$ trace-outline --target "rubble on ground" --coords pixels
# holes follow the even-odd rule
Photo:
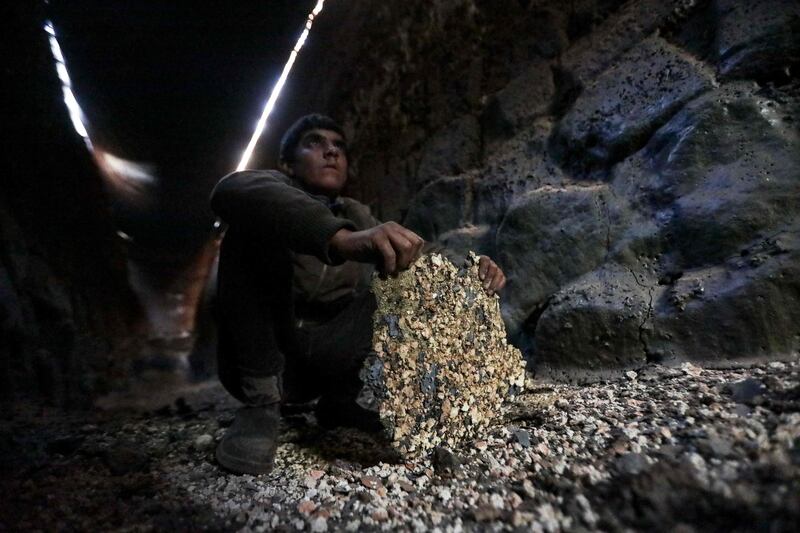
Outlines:
[[[0,508],[0,530],[67,530],[358,531],[362,530],[463,531],[656,530],[660,531],[743,530],[792,531],[800,519],[800,361],[795,357],[788,361],[712,370],[685,363],[677,368],[649,364],[619,377],[586,385],[554,384],[529,379],[505,415],[491,422],[484,437],[422,458],[392,463],[370,435],[349,429],[322,430],[310,412],[285,417],[274,472],[259,476],[228,474],[217,465],[206,435],[219,442],[239,405],[216,384],[185,395],[185,402],[149,412],[65,413],[44,409],[35,412],[5,411],[0,420],[0,485],[5,501]]]

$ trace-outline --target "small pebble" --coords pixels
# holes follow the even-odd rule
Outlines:
[[[361,482],[363,486],[369,489],[375,489],[382,485],[381,479],[376,476],[369,475],[361,477]]]
[[[53,416],[51,433],[43,433],[41,446],[28,446],[27,452],[55,470],[8,465],[15,491],[6,492],[18,508],[25,509],[26,502],[62,502],[75,512],[65,516],[58,506],[38,506],[17,523],[22,529],[93,529],[100,511],[118,505],[120,495],[140,503],[120,518],[120,529],[143,530],[169,517],[189,529],[265,531],[291,529],[309,531],[378,529],[424,531],[494,530],[497,526],[547,531],[594,530],[612,522],[624,529],[676,529],[675,516],[687,522],[682,527],[724,529],[726,508],[718,509],[715,502],[729,502],[732,493],[743,515],[768,521],[776,517],[790,524],[792,482],[800,473],[800,388],[797,384],[800,364],[792,360],[783,367],[765,364],[758,379],[753,369],[705,370],[698,374],[685,364],[681,370],[651,365],[636,378],[581,385],[532,383],[537,392],[518,395],[512,419],[501,412],[485,437],[464,448],[441,447],[438,453],[401,464],[372,454],[381,449],[365,435],[345,431],[314,435],[314,447],[305,432],[314,426],[289,425],[277,453],[275,470],[265,475],[233,475],[219,468],[207,454],[187,453],[184,443],[217,442],[223,433],[216,420],[229,411],[212,414],[195,407],[189,420],[175,410],[154,418],[96,422],[92,433],[80,433],[86,418],[74,423]],[[683,513],[684,492],[709,509],[702,525]],[[25,425],[11,426],[4,422],[15,439],[30,438]],[[645,518],[636,514],[634,502],[654,502]],[[362,457],[366,467],[337,457]],[[671,497],[651,500],[666,491]],[[186,508],[189,494],[193,507]]]

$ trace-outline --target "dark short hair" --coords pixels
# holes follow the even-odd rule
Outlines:
[[[345,138],[344,132],[340,125],[330,117],[320,114],[309,114],[300,118],[289,127],[284,134],[280,142],[279,160],[289,163],[293,162],[296,148],[302,137],[307,131],[315,129],[321,129],[333,131]]]

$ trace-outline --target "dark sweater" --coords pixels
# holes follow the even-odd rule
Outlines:
[[[276,265],[270,263],[290,261],[292,266],[291,294],[297,315],[302,318],[323,319],[330,316],[347,303],[355,292],[368,286],[373,266],[351,262],[336,262],[329,254],[328,245],[333,235],[342,228],[361,230],[379,224],[367,207],[352,199],[340,197],[333,202],[323,196],[315,196],[301,189],[298,183],[278,171],[263,170],[237,172],[224,177],[211,192],[211,208],[228,225],[220,254],[219,287],[222,306],[244,306],[256,312],[264,306],[262,291],[269,290],[271,281],[263,279]]]

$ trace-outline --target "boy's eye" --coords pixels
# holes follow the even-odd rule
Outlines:
[[[328,138],[318,135],[309,135],[301,141],[303,146],[309,149],[315,150],[319,149],[326,150],[329,144],[337,149],[342,153],[346,153],[347,149],[346,144],[343,140],[338,139],[334,140],[329,140]]]

